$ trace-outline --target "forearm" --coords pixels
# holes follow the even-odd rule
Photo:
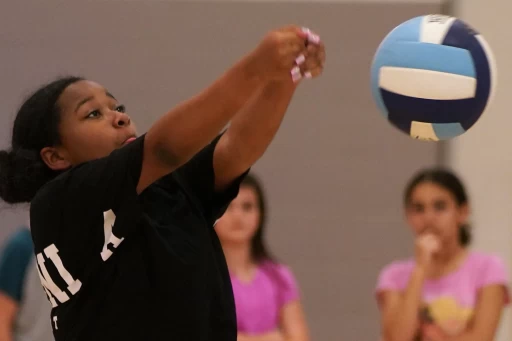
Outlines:
[[[407,287],[404,293],[400,304],[394,313],[394,315],[389,324],[387,331],[387,336],[390,341],[412,341],[418,330],[419,324],[418,313],[421,307],[421,297],[422,289],[425,278],[425,272],[420,268],[415,268],[412,274]]]
[[[487,338],[483,338],[469,330],[464,332],[459,335],[446,337],[443,341],[492,341],[493,339],[492,337],[488,339]]]
[[[201,149],[212,140],[229,121],[245,104],[260,87],[260,79],[255,75],[251,73],[252,67],[252,56],[248,55],[205,90],[191,99],[181,104],[159,119],[149,130],[146,137],[146,149],[153,153],[163,163],[174,168],[186,162]]]
[[[264,153],[275,136],[279,128],[294,94],[297,86],[291,82],[275,82],[269,83],[259,89],[259,90],[249,101],[240,112],[236,114],[225,134],[229,151],[229,156],[236,161],[238,169],[234,171],[243,171],[255,163]]]

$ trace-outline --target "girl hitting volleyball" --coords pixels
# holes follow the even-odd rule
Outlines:
[[[416,237],[414,258],[392,262],[381,271],[377,286],[377,297],[382,317],[382,341],[400,340],[407,341],[452,341],[493,340],[504,308],[509,301],[508,280],[504,264],[500,258],[494,255],[468,250],[470,235],[467,222],[469,213],[469,203],[463,184],[452,172],[439,169],[429,169],[421,172],[412,179],[405,191],[405,208],[407,220]]]
[[[56,340],[138,340],[194,340],[237,340],[234,300],[225,259],[213,225],[238,192],[239,186],[249,168],[264,152],[278,129],[301,76],[313,78],[321,74],[325,57],[324,47],[315,34],[292,26],[269,32],[253,51],[246,55],[205,90],[165,114],[144,134],[138,137],[124,106],[101,85],[78,77],[61,78],[37,90],[21,106],[14,123],[11,149],[0,153],[0,196],[8,203],[30,202],[31,231],[41,282],[52,306],[51,322]],[[230,125],[223,134],[217,134],[230,121]]]
[[[231,203],[222,217],[215,226],[224,251],[231,276],[237,314],[238,336],[238,341],[282,341],[286,340],[303,341],[309,340],[308,329],[301,302],[298,285],[290,269],[285,265],[275,261],[269,252],[265,242],[266,214],[267,207],[262,186],[257,178],[248,174],[241,183],[239,194]]]

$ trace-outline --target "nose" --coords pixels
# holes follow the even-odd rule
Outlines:
[[[434,211],[432,210],[426,210],[424,214],[424,222],[427,228],[430,229],[434,224],[436,219],[436,215]]]
[[[125,113],[115,111],[114,120],[114,125],[116,128],[125,127],[130,125],[131,121],[130,117]]]
[[[436,215],[436,213],[434,209],[428,209],[426,210],[425,211],[425,219],[428,221],[433,221],[435,219]]]

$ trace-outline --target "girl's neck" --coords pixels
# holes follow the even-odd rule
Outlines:
[[[251,253],[251,248],[250,244],[234,244],[230,245],[224,245],[224,252],[226,260],[230,273],[235,276],[239,279],[243,281],[249,281],[253,278],[256,268],[256,264],[253,259]]]
[[[468,253],[467,249],[458,243],[450,247],[445,247],[442,253],[439,254],[434,257],[432,276],[428,276],[431,277],[436,278],[444,276],[457,270],[462,264],[465,260]]]

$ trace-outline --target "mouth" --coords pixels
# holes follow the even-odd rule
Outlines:
[[[123,144],[123,146],[128,144],[129,143],[134,141],[135,139],[136,141],[136,136],[132,136],[128,138],[123,142],[122,146]]]

